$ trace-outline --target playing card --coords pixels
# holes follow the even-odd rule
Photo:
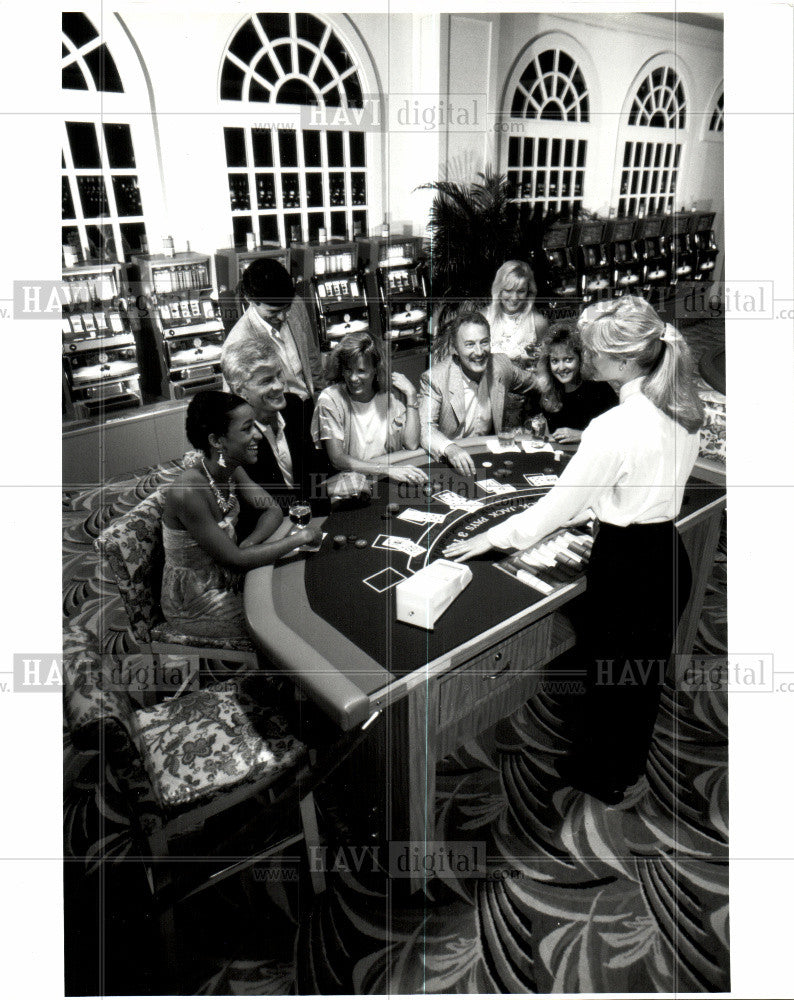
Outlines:
[[[556,475],[550,474],[543,474],[531,475],[525,474],[524,477],[529,486],[536,487],[541,487],[552,486],[557,482],[558,478]]]
[[[404,520],[410,523],[419,524],[433,524],[442,523],[445,519],[445,515],[443,514],[409,508],[398,514],[398,519]]]
[[[447,490],[433,495],[433,498],[453,509],[472,511],[478,509],[483,505],[479,500],[470,500],[462,497],[454,492]]]
[[[494,479],[477,480],[477,485],[487,493],[497,495],[515,492],[515,487],[506,483],[501,483]]]

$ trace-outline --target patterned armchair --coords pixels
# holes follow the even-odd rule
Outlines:
[[[101,748],[125,797],[141,845],[165,951],[166,968],[176,976],[180,971],[174,907],[186,898],[266,858],[276,855],[303,839],[308,849],[320,843],[312,791],[359,745],[368,724],[342,736],[335,743],[312,751],[293,734],[277,707],[277,691],[263,675],[244,677],[175,696],[149,708],[138,708],[114,675],[112,663],[101,655],[98,637],[74,625],[64,633],[64,710],[73,743],[80,748]],[[311,870],[312,886],[317,893],[325,888],[323,873]],[[298,832],[283,829],[291,813]],[[228,813],[228,830],[216,820]],[[195,859],[195,866],[178,863],[187,857]]]
[[[162,539],[162,519],[165,499],[163,491],[158,489],[105,528],[93,544],[106,559],[115,578],[135,637],[144,649],[148,646],[153,653],[193,654],[200,657],[239,661],[248,664],[253,669],[257,668],[256,654],[250,640],[199,637],[175,631],[164,621],[159,602],[164,558]]]

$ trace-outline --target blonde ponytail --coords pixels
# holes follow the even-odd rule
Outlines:
[[[647,301],[639,297],[627,295],[619,299],[606,301],[585,309],[579,320],[579,329],[587,346],[612,356],[635,361],[644,374],[642,391],[651,402],[692,434],[703,425],[703,408],[694,383],[691,353],[679,331],[669,323],[665,323]]]

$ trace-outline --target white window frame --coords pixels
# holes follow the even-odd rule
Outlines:
[[[77,227],[82,249],[87,245],[86,225],[111,225],[119,260],[123,260],[120,224],[143,223],[150,247],[163,217],[162,173],[157,151],[152,117],[141,113],[142,109],[150,110],[149,96],[139,55],[132,45],[119,16],[107,14],[101,23],[92,7],[83,11],[99,33],[99,37],[77,51],[83,52],[104,43],[115,64],[124,88],[123,92],[96,91],[90,72],[85,66],[89,90],[61,89],[62,148],[65,165],[61,172],[68,180],[75,212],[74,221],[61,219],[61,227]],[[65,122],[92,123],[99,131],[100,167],[74,169]],[[130,128],[136,164],[134,168],[111,168],[104,143],[103,124],[123,124]],[[109,212],[107,216],[86,219],[83,214],[76,178],[80,176],[102,176],[106,188]],[[112,180],[114,176],[137,176],[143,211],[142,215],[118,216]],[[62,32],[64,42],[72,53],[76,49]]]
[[[693,118],[690,97],[693,91],[689,74],[675,53],[660,53],[644,64],[633,80],[629,88],[621,115],[621,125],[617,138],[611,204],[617,208],[619,215],[652,214],[649,210],[651,199],[659,200],[664,194],[664,204],[653,206],[653,214],[662,214],[675,211],[681,206],[681,191],[685,189],[685,183]],[[628,125],[628,119],[638,88],[655,70],[666,66],[673,69],[684,93],[685,127],[661,128],[644,125]],[[641,192],[641,181],[636,193],[632,195],[630,183],[627,194],[621,195],[623,167],[626,146],[629,142],[641,148],[639,176],[647,170],[651,178],[655,167],[655,151],[658,146],[672,145],[671,163],[675,158],[675,146],[680,145],[678,165],[675,169],[675,190],[671,193],[669,181],[664,192]],[[648,147],[652,150],[650,167],[643,166]],[[628,211],[632,198],[635,202],[633,211]],[[625,210],[621,212],[621,199],[625,200]],[[662,152],[662,165],[666,155]],[[630,177],[634,170],[630,165]]]
[[[229,167],[224,151],[226,185],[231,174],[244,174],[248,177],[249,209],[232,209],[227,189],[227,209],[231,218],[249,218],[259,240],[259,217],[272,216],[277,219],[278,243],[286,246],[293,217],[299,216],[303,237],[309,234],[309,215],[323,214],[326,233],[332,234],[331,212],[344,212],[346,234],[352,230],[354,212],[365,213],[367,228],[371,230],[380,214],[382,199],[375,164],[380,162],[381,152],[380,132],[357,127],[355,116],[350,114],[343,95],[342,107],[325,107],[328,124],[306,122],[307,106],[278,104],[272,102],[219,99],[219,105],[223,112],[221,127],[242,128],[244,133],[247,165],[243,167]],[[316,94],[326,92],[355,72],[364,97],[377,91],[366,57],[335,17],[313,13],[326,26],[321,45],[334,33],[350,56],[353,66],[340,75],[334,70],[332,80],[320,92],[308,77],[286,72],[281,80],[302,79]],[[319,168],[305,164],[302,136],[304,131],[342,132],[344,166],[330,166],[327,157],[327,140],[321,140],[321,164]],[[237,33],[256,12],[241,19],[231,34],[222,54],[217,91],[220,96],[220,82],[227,57],[246,73],[243,90],[254,80],[271,92],[274,86],[253,72],[252,66],[264,52],[272,53],[272,45],[254,20],[255,28],[263,41],[263,49],[255,55],[247,67],[228,50]],[[273,167],[255,166],[253,160],[252,133],[258,122],[271,129],[273,153]],[[295,127],[298,158],[298,166],[281,166],[278,148],[278,125]],[[274,209],[260,209],[257,204],[256,174],[273,174],[276,204]],[[283,205],[283,177],[290,174],[298,174],[299,206],[292,209]],[[352,166],[350,158],[350,132],[361,132],[364,140],[364,166]],[[322,185],[322,206],[307,205],[307,177],[311,174],[320,175]],[[344,204],[331,205],[331,174],[344,174]],[[353,204],[352,176],[357,173],[364,173],[366,196],[363,204]],[[293,48],[297,48],[295,13],[288,13]],[[316,53],[310,73],[323,57],[317,47],[307,42]],[[276,58],[271,58],[277,69],[281,68]]]
[[[593,162],[596,133],[592,123],[600,105],[595,66],[582,46],[570,35],[560,32],[549,32],[535,38],[524,48],[515,61],[506,81],[501,103],[502,112],[497,125],[502,137],[499,150],[499,170],[515,183],[512,175],[517,174],[517,196],[512,199],[515,204],[542,205],[545,212],[558,211],[567,206],[572,213],[576,208],[584,208],[588,190],[588,165]],[[538,118],[513,118],[512,111],[514,95],[527,66],[547,50],[563,51],[570,57],[582,74],[589,105],[589,121],[557,121]],[[510,138],[521,138],[523,159],[523,143],[530,138],[534,140],[531,165],[512,167],[509,162]],[[549,143],[561,140],[561,159],[559,167],[551,167],[538,163],[538,141],[545,139]],[[523,196],[524,170],[532,172],[533,183],[537,183],[537,170],[545,170],[547,177],[544,195]],[[574,162],[570,168],[563,166],[564,144],[565,140],[574,140]],[[563,176],[566,170],[571,170],[571,190],[568,196],[562,197]],[[584,141],[587,145],[584,164],[581,168],[577,166],[579,143]],[[557,194],[551,197],[549,178],[552,173],[557,173]],[[583,173],[581,194],[575,195],[576,174],[580,169]]]

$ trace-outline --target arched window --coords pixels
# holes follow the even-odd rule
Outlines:
[[[709,133],[722,133],[724,129],[724,92],[719,95],[710,118],[709,129]]]
[[[123,87],[115,62],[109,52],[107,47],[86,15],[78,12],[63,12],[62,17],[62,89],[123,93]]]
[[[541,205],[544,211],[573,212],[581,208],[585,187],[588,126],[590,119],[590,95],[582,69],[571,55],[561,47],[542,47],[528,59],[511,93],[506,94],[506,107],[499,123],[500,132],[507,137],[507,174],[514,201],[534,206]]]
[[[334,27],[312,14],[258,13],[252,14],[235,33],[224,54],[220,85],[220,100],[247,105],[253,117],[267,111],[268,123],[224,126],[224,132],[232,222],[235,244],[245,243],[247,233],[254,232],[259,242],[287,243],[290,233],[299,227],[302,238],[317,239],[321,228],[333,236],[346,236],[358,228],[367,233],[369,204],[365,135],[360,126],[365,102],[358,69]],[[306,114],[308,108],[316,109],[316,114]]]
[[[624,138],[618,197],[618,215],[659,214],[673,210],[681,165],[682,144],[688,125],[687,103],[683,83],[671,65],[663,58],[644,75],[634,90],[628,112]]]
[[[131,128],[128,121],[118,120],[116,115],[103,109],[98,113],[76,114],[64,123],[62,151],[62,242],[66,244],[74,242],[95,258],[123,260],[146,247],[146,230]],[[64,89],[95,93],[124,94],[124,89],[115,62],[94,26],[84,13],[69,12],[62,15],[63,48],[62,85]]]

